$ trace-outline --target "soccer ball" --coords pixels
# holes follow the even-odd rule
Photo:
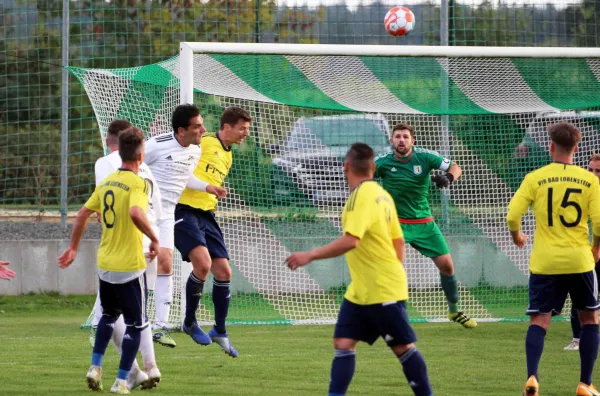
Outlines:
[[[397,6],[389,10],[386,15],[384,19],[384,25],[387,32],[393,36],[404,36],[408,34],[413,28],[415,23],[415,19],[414,15],[410,9],[406,7],[401,6]]]

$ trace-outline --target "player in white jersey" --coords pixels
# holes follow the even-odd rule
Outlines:
[[[198,108],[193,103],[176,106],[172,116],[172,132],[150,138],[145,144],[145,162],[150,167],[161,192],[162,214],[158,220],[160,249],[158,257],[158,275],[156,282],[154,295],[156,308],[155,322],[153,326],[154,334],[154,341],[164,346],[175,347],[176,345],[168,330],[168,321],[172,299],[172,266],[174,246],[174,215],[175,207],[183,191],[187,187],[196,190],[203,191],[216,195],[219,199],[226,195],[225,189],[211,185],[198,179],[193,173],[201,155],[200,141],[206,130],[203,124],[203,119]]]
[[[141,370],[135,360],[128,378],[128,388],[133,389],[140,385],[145,389],[154,387],[162,379],[156,363],[151,329],[148,327],[141,332],[140,350],[144,363],[145,372]],[[118,136],[120,132],[132,126],[127,120],[113,120],[108,128],[106,142],[109,154],[97,160],[95,164],[95,181],[97,185],[109,175],[121,167],[122,161],[118,151]],[[139,168],[139,176],[147,180],[151,188],[147,213],[148,220],[155,233],[158,234],[157,220],[161,212],[161,195],[151,171],[146,164],[142,163]],[[112,340],[117,353],[121,354],[121,347],[126,328],[123,318],[121,315],[114,325]],[[148,289],[153,291],[157,269],[157,261],[155,257],[153,260],[147,262],[146,283]],[[93,346],[95,339],[95,329],[102,316],[103,311],[98,295],[94,307],[94,317],[92,323],[92,333],[89,339]],[[143,239],[144,252],[149,252],[150,241],[144,234]]]

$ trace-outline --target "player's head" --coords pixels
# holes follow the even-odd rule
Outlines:
[[[143,161],[144,153],[144,134],[142,130],[134,126],[133,126],[121,132],[118,137],[119,155],[121,158],[123,163],[128,162],[135,162],[140,163]]]
[[[392,135],[390,140],[394,150],[396,153],[403,156],[409,154],[415,142],[414,137],[414,129],[412,125],[401,123],[394,126],[392,131]]]
[[[133,125],[129,121],[120,119],[116,119],[111,122],[108,127],[106,139],[106,143],[107,147],[118,146],[119,140],[118,138],[120,133],[121,132],[131,127]]]
[[[252,119],[248,112],[242,108],[234,106],[225,109],[220,119],[220,129],[227,138],[229,144],[233,143],[240,144],[244,141],[245,138],[249,136],[249,126]]]
[[[375,171],[374,151],[370,146],[364,143],[354,143],[347,152],[344,163],[344,172],[347,177],[353,176],[372,179]]]
[[[589,170],[600,179],[600,154],[593,154],[589,162]]]
[[[577,150],[577,146],[582,136],[578,128],[572,124],[565,122],[560,122],[548,125],[548,132],[551,140],[550,147],[550,152],[554,154],[571,155]]]
[[[192,144],[200,144],[202,136],[206,131],[203,119],[197,106],[193,104],[183,104],[176,107],[172,115],[172,127],[177,139],[182,146],[186,147]]]

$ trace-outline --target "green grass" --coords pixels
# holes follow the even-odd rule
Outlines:
[[[241,355],[239,359],[232,359],[221,352],[217,345],[198,347],[184,334],[176,333],[177,349],[156,347],[156,354],[164,379],[157,389],[147,393],[156,395],[326,395],[331,360],[333,352],[331,342],[333,326],[249,326],[235,325],[228,328],[231,337]],[[0,395],[89,395],[83,379],[91,357],[87,331],[80,330],[79,326],[89,313],[94,300],[93,296],[27,295],[18,297],[0,297]],[[474,330],[466,330],[455,324],[414,324],[419,337],[418,346],[425,357],[436,396],[452,396],[472,394],[505,396],[519,394],[525,379],[524,339],[527,328],[527,323],[484,323]],[[362,344],[358,348],[356,373],[348,395],[412,395],[398,361],[380,340],[372,347]],[[569,323],[553,323],[547,337],[540,370],[542,392],[544,396],[573,395],[578,381],[579,354],[561,350],[570,340]],[[105,387],[111,385],[116,375],[118,358],[110,346],[105,359]]]

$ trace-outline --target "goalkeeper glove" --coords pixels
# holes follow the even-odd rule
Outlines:
[[[436,175],[433,179],[433,181],[437,186],[439,189],[447,187],[454,181],[454,175],[450,173],[445,173],[447,174],[440,174]]]

